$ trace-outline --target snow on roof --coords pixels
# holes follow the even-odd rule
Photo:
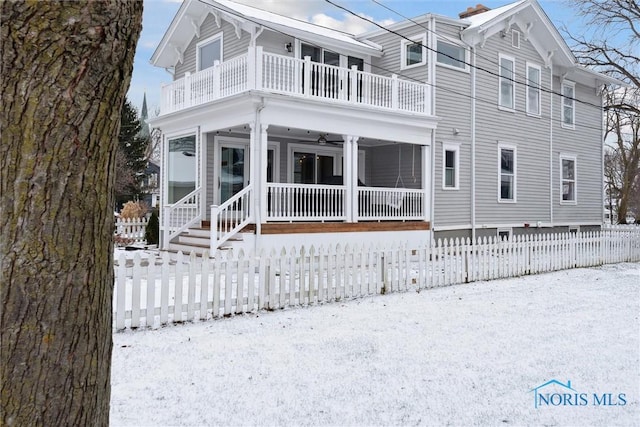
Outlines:
[[[357,40],[354,35],[326,27],[321,26],[304,21],[288,17],[254,7],[226,0],[205,0],[205,2],[213,6],[217,4],[236,12],[242,16],[258,22],[273,29],[278,29],[285,28],[321,36],[351,45],[355,48],[371,50],[372,46],[370,44]]]
[[[481,26],[486,23],[498,17],[503,14],[508,12],[514,8],[524,3],[528,2],[528,0],[522,0],[512,3],[481,13],[464,18],[463,21],[467,21],[471,23],[467,29],[472,29]]]

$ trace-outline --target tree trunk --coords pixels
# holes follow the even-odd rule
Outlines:
[[[107,426],[109,418],[113,275],[112,245],[113,223],[113,173],[121,108],[130,80],[136,43],[141,29],[142,1],[23,2],[1,1],[1,57],[0,81],[1,107],[0,184],[1,344],[0,425],[65,425]]]

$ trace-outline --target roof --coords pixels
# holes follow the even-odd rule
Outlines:
[[[480,27],[484,24],[495,19],[500,19],[500,15],[508,13],[508,12],[526,2],[526,0],[521,0],[514,3],[509,4],[481,13],[464,18],[464,20],[469,22],[470,24],[466,29],[472,29],[476,27]]]
[[[230,11],[234,11],[241,14],[245,17],[271,28],[281,29],[288,34],[292,32],[303,33],[330,39],[353,46],[354,48],[367,49],[373,48],[370,44],[357,40],[354,35],[326,27],[321,26],[304,21],[288,17],[254,7],[226,0],[202,0],[215,6],[217,4],[225,7]]]
[[[304,41],[310,41],[331,48],[356,55],[383,56],[381,47],[371,42],[358,40],[354,35],[274,13],[254,7],[225,0],[185,0],[182,4],[151,58],[151,63],[156,66],[167,68],[173,67],[177,62],[182,60],[182,54],[198,31],[200,26],[209,14],[219,15],[223,19],[234,23],[247,32],[251,32],[262,26],[266,30],[285,33]]]

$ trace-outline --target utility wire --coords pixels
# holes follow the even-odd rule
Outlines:
[[[416,44],[428,50],[444,56],[471,67],[497,77],[514,82],[515,83],[540,90],[544,92],[553,94],[574,100],[575,101],[602,110],[602,107],[593,103],[564,95],[561,93],[536,85],[532,85],[526,82],[521,82],[514,79],[514,78],[503,76],[495,72],[459,59],[443,52],[440,52],[418,41],[416,41],[384,26],[372,20],[362,16],[354,12],[347,8],[336,3],[331,0],[324,0],[328,3],[352,15],[372,24],[385,31],[398,36],[414,44]],[[507,68],[500,66],[500,68],[511,71]]]

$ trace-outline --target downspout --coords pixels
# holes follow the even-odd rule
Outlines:
[[[476,51],[475,47],[471,47],[472,56],[471,79],[471,228],[472,245],[476,240]]]
[[[551,63],[549,64],[550,76],[550,118],[549,122],[550,126],[549,143],[549,162],[550,170],[549,168],[550,188],[550,219],[551,227],[555,226],[554,225],[553,194],[553,121],[554,117],[553,108],[553,101],[554,103],[553,94],[554,90],[553,85],[553,64]]]
[[[429,34],[430,59],[429,62],[429,80],[431,87],[431,115],[436,116],[436,67],[435,63],[436,59],[436,49],[437,49],[435,36],[436,32],[436,23],[435,16],[432,15],[429,24],[430,29]],[[431,199],[430,208],[430,218],[431,222],[430,227],[431,231],[431,237],[432,241],[435,241],[435,236],[433,232],[435,216],[435,155],[436,129],[432,129],[430,138],[431,148],[431,169],[429,172],[431,175],[430,195]]]
[[[606,115],[602,113],[601,122],[601,175],[602,179],[601,192],[601,205],[604,206],[605,198],[605,181],[604,172],[605,150],[605,125]],[[604,83],[596,90],[599,90],[601,111],[605,112],[604,111],[604,101],[605,85]],[[604,207],[601,210],[601,222],[604,226],[605,220],[605,216]],[[612,219],[612,214],[611,199],[609,195],[609,215]]]

